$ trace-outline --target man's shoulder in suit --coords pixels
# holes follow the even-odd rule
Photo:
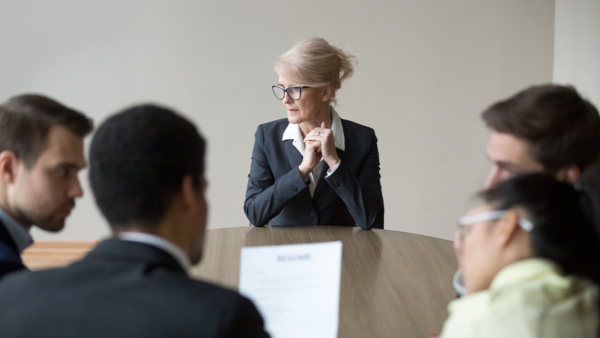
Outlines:
[[[6,275],[13,272],[26,269],[22,262],[21,258],[14,242],[4,227],[4,226],[0,221],[0,279]]]
[[[107,262],[97,259],[85,259],[68,267],[42,271],[12,274],[0,282],[0,336],[31,337],[39,336],[58,337],[67,334],[82,337],[89,335],[119,337],[137,336],[152,337],[170,336],[175,337],[202,336],[207,337],[267,337],[262,319],[252,303],[236,292],[189,277],[181,268],[160,264],[140,264],[128,262],[124,259],[123,263]],[[33,327],[49,327],[59,324],[78,326],[67,331],[63,326],[54,330],[39,330]],[[110,323],[123,323],[117,331]],[[94,332],[86,331],[93,326]]]
[[[27,269],[23,264],[21,261],[10,260],[6,260],[1,257],[0,258],[0,279],[2,279],[8,275],[23,270],[27,270]]]

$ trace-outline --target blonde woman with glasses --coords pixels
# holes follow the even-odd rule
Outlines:
[[[380,182],[380,167],[376,136],[373,129],[341,118],[333,106],[336,102],[336,93],[341,87],[342,82],[354,73],[355,56],[321,38],[310,38],[300,42],[279,57],[276,63],[278,82],[272,89],[275,97],[282,101],[287,117],[282,119],[259,125],[255,135],[255,140],[244,208],[250,223],[256,226],[323,225],[357,226],[363,229],[383,228],[384,208]]]

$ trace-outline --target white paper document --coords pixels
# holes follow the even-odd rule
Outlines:
[[[326,338],[336,338],[338,333],[340,284],[341,277],[342,241],[321,243],[255,247],[243,247],[241,253],[241,265],[239,291],[254,302],[266,323],[266,329],[273,338],[293,338],[297,337]]]

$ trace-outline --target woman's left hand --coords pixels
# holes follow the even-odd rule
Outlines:
[[[314,129],[309,133],[305,136],[304,142],[311,141],[316,141],[321,143],[321,150],[322,156],[324,161],[328,164],[329,168],[332,168],[336,166],[340,160],[337,154],[333,133],[331,129],[327,128],[325,122],[322,122],[321,126]]]

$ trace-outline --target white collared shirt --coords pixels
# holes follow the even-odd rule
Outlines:
[[[134,232],[123,232],[119,234],[118,238],[122,240],[141,243],[147,244],[158,248],[169,253],[172,257],[176,259],[182,268],[187,272],[191,266],[191,262],[189,258],[186,254],[180,247],[169,241],[161,237],[154,235],[146,233]]]
[[[6,212],[0,208],[0,219],[4,224],[8,232],[12,238],[16,245],[19,253],[21,253],[34,242],[27,229],[20,224],[10,216]]]
[[[345,152],[345,139],[341,120],[338,114],[332,106],[330,106],[330,110],[332,119],[332,124],[331,128],[334,138],[335,147]],[[305,148],[300,128],[298,124],[289,123],[288,127],[284,130],[282,141],[289,140],[293,140],[293,144],[303,157],[304,155]],[[312,198],[313,197],[323,164],[323,160],[321,157],[321,160],[309,175],[309,190]],[[327,177],[334,173],[341,162],[340,160],[334,168],[330,168],[327,173]]]

